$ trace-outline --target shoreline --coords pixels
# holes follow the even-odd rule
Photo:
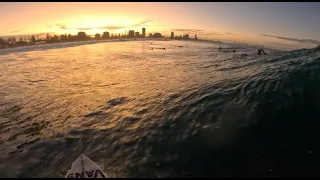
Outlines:
[[[203,39],[183,39],[169,38],[163,37],[161,38],[127,38],[107,39],[92,39],[84,40],[66,41],[48,42],[36,44],[28,44],[14,45],[7,47],[0,47],[0,52],[7,50],[19,48],[28,47],[36,47],[34,46],[43,47],[48,45],[59,44],[68,44],[66,43],[74,44],[78,43],[89,44],[99,43],[108,42],[119,42],[138,41],[168,41],[172,40],[181,41],[187,41],[196,42],[207,43],[224,44],[232,46],[235,45],[244,46],[240,44],[232,44],[219,41]],[[271,48],[267,48],[265,49],[274,50],[279,52],[283,52],[284,50],[275,49]],[[254,48],[254,46],[246,45],[245,46],[249,47]],[[238,47],[233,47],[236,48]]]
[[[25,44],[17,45],[17,44],[4,47],[1,47],[0,45],[0,51],[10,49],[24,47],[43,46],[55,44],[75,43],[84,42],[82,43],[87,43],[96,42],[94,43],[103,42],[114,42],[133,41],[145,41],[150,40],[154,41],[157,40],[168,41],[172,40],[189,41],[197,41],[201,42],[202,41],[206,41],[211,42],[207,40],[183,39],[179,39],[161,38],[121,38],[119,39],[95,39],[85,40],[67,41],[49,42],[38,44],[32,43],[34,44]]]

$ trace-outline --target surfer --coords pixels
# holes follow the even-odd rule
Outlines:
[[[223,48],[219,47],[218,50],[221,50]]]
[[[261,52],[263,52],[265,56],[266,54],[263,49],[258,49],[258,53],[256,54],[261,55]]]

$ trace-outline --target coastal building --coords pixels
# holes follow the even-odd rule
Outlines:
[[[139,32],[135,32],[135,37],[139,37]]]
[[[129,38],[133,38],[134,36],[135,31],[133,30],[129,30],[128,36]]]
[[[144,28],[142,28],[142,37],[145,38],[146,29]]]
[[[161,36],[162,38],[161,33],[154,33],[153,37],[156,38],[161,38]]]
[[[101,35],[97,33],[96,35],[95,33],[95,39],[100,39]]]
[[[110,33],[106,31],[104,32],[103,33],[102,38],[105,39],[110,38]]]
[[[149,38],[152,38],[152,33],[149,33]]]
[[[173,40],[174,36],[174,32],[171,32],[171,37]]]
[[[81,31],[82,32],[78,32],[77,38],[80,40],[85,40],[86,38],[86,33]]]

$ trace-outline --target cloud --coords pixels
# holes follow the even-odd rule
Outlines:
[[[130,27],[136,27],[144,25],[149,22],[151,22],[151,20],[146,20],[148,21],[144,21],[133,25]]]
[[[54,24],[60,28],[66,30],[64,29],[69,29],[65,26],[67,25],[61,24]]]
[[[172,31],[185,32],[201,32],[205,30],[200,29],[172,29]]]
[[[127,28],[123,26],[112,25],[108,25],[110,26],[106,26],[98,27],[98,29],[104,29],[113,30]]]
[[[223,33],[215,32],[209,32],[205,33],[201,33],[201,35],[225,35]]]
[[[101,29],[112,30],[110,31],[114,30],[133,27],[138,27],[143,25],[144,26],[162,26],[160,25],[147,25],[145,24],[152,21],[150,20],[146,20],[148,21],[143,21],[133,25],[128,26],[112,25],[103,26],[97,27],[91,27],[77,28],[73,28],[75,29],[83,31],[94,29]],[[70,29],[72,28],[69,28],[64,24],[63,24],[58,23],[54,25],[60,28],[61,29],[65,29],[63,30]],[[51,25],[46,26],[50,28],[54,26]]]
[[[279,39],[286,40],[294,42],[303,43],[319,44],[320,44],[320,41],[311,39],[302,39],[292,38],[286,37],[276,36],[264,34],[260,34],[263,36],[267,37],[271,37]]]
[[[52,25],[47,25],[46,27],[50,28],[54,27]]]
[[[54,25],[58,26],[64,26],[66,25],[62,24],[61,24],[58,23]]]
[[[224,34],[233,35],[239,35],[241,34],[229,33],[231,32],[227,32]]]
[[[15,31],[12,31],[12,33],[17,33],[21,31],[19,30]]]
[[[146,20],[148,21],[143,21],[133,25],[128,26],[112,25],[97,27],[97,29],[102,29],[115,30],[120,29],[133,27],[146,26],[161,26],[159,25],[147,25],[145,24],[152,21],[150,20]]]
[[[94,29],[92,28],[76,28],[79,30],[83,30],[84,31]]]

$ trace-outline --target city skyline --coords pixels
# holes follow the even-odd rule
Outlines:
[[[153,33],[149,33],[148,37],[146,35],[146,28],[143,27],[141,30],[141,35],[139,31],[129,30],[129,32],[114,34],[116,33],[111,33],[106,31],[101,34],[97,33],[94,35],[88,35],[83,31],[79,31],[76,35],[66,34],[62,34],[58,36],[57,34],[51,35],[53,34],[48,33],[44,36],[34,35],[30,36],[10,37],[4,38],[0,37],[0,49],[11,48],[22,46],[26,46],[44,44],[60,43],[80,41],[96,40],[119,39],[130,39],[139,40],[147,38],[166,38],[170,39],[183,40],[199,40],[195,34],[194,39],[190,38],[189,34],[178,35],[174,36],[174,32],[171,32],[171,37],[164,37],[161,33],[157,32]]]
[[[141,27],[145,27],[149,30],[145,34],[146,37],[150,32],[161,32],[165,37],[169,37],[172,30],[176,34],[189,34],[191,38],[196,35],[204,39],[217,40],[227,42],[235,42],[254,44],[264,44],[267,46],[283,49],[289,49],[308,48],[313,47],[320,43],[320,26],[317,22],[320,18],[320,14],[317,9],[320,7],[319,3],[248,3],[242,2],[238,3],[206,2],[187,2],[183,3],[163,2],[149,2],[145,3],[123,2],[97,2],[93,3],[75,2],[70,3],[58,2],[42,2],[38,3],[16,2],[0,2],[0,10],[2,13],[0,26],[1,32],[0,36],[20,36],[26,34],[31,35],[36,34],[41,36],[47,33],[66,34],[76,34],[80,31],[83,31],[90,35],[101,34],[105,31],[116,34],[126,32],[132,30],[141,32]]]

